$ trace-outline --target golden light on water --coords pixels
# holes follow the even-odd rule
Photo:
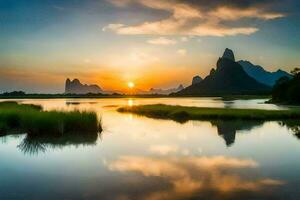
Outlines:
[[[128,103],[127,101],[128,106],[132,107],[134,103],[132,99],[128,99]]]

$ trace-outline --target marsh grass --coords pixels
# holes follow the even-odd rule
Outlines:
[[[207,108],[195,107],[175,106],[159,104],[153,105],[144,105],[129,107],[122,107],[117,110],[120,112],[128,112],[136,114],[154,118],[167,119],[172,119],[177,121],[182,122],[189,120],[209,120],[213,119],[232,120],[273,120],[296,119],[300,119],[300,109],[284,110],[270,110],[248,109],[240,109],[218,108]]]
[[[97,113],[84,111],[73,111],[69,112],[61,111],[43,111],[41,106],[23,104],[19,104],[15,102],[0,102],[0,134],[6,134],[11,131],[16,129],[27,133],[31,135],[54,134],[58,135],[67,133],[76,132],[93,132],[97,133],[102,131],[101,124],[96,114]]]

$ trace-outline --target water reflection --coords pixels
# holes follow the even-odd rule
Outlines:
[[[62,148],[66,146],[72,145],[77,147],[81,145],[85,146],[86,145],[95,145],[98,138],[98,133],[92,132],[94,133],[74,133],[70,134],[70,133],[59,135],[26,135],[24,139],[22,141],[18,146],[18,147],[24,154],[35,155],[46,152],[48,148],[52,149],[57,148]]]
[[[257,127],[261,126],[265,123],[262,121],[253,121],[235,120],[220,120],[216,121],[211,121],[211,124],[217,128],[218,135],[219,135],[224,139],[226,144],[228,147],[233,145],[234,144],[237,131],[241,131],[245,130],[249,131],[254,128]]]
[[[257,128],[263,126],[263,124],[267,121],[261,121],[251,120],[245,121],[247,120],[207,120],[211,123],[213,127],[216,127],[218,135],[222,137],[224,140],[227,147],[229,147],[233,145],[234,144],[237,132],[245,131],[250,132],[252,129]],[[178,120],[177,119],[173,121],[175,121],[181,124],[185,124],[189,121],[188,119]],[[200,127],[201,126],[203,122],[207,122],[204,120],[199,120],[197,121],[193,121],[193,124],[197,126],[198,122]],[[156,119],[159,120],[166,120],[164,119]]]
[[[96,104],[99,103],[95,101],[91,101],[87,100],[85,101],[71,100],[66,100],[65,103],[67,106],[72,105],[77,106],[75,105],[87,104],[94,105],[92,104]]]
[[[232,108],[234,106],[234,102],[232,101],[224,101],[224,108]]]
[[[80,105],[82,103],[80,102],[66,101],[66,104],[67,106],[72,105]]]
[[[134,103],[133,99],[128,99],[127,105],[131,107],[135,104]]]
[[[216,121],[210,121],[211,124],[217,128],[218,135],[220,135],[225,141],[227,147],[229,147],[233,145],[234,144],[237,132],[243,131],[247,131],[247,133],[253,129],[256,128],[263,126],[263,124],[267,122],[265,121],[254,121],[234,120],[220,120]],[[285,121],[278,121],[277,123],[281,125],[281,126],[285,126],[290,130],[291,130],[294,135],[299,139],[300,139],[300,121],[298,120],[287,120]]]
[[[242,199],[243,195],[255,197],[271,197],[273,193],[265,191],[268,189],[274,189],[286,183],[280,180],[268,178],[267,177],[249,176],[249,174],[255,174],[256,170],[259,166],[257,162],[251,159],[243,159],[231,157],[219,156],[205,157],[207,156],[198,157],[194,156],[178,157],[166,157],[123,156],[107,164],[110,170],[120,172],[124,174],[124,180],[131,173],[136,173],[138,187],[143,189],[141,193],[137,194],[133,191],[128,191],[123,194],[117,194],[125,199],[160,200],[163,199],[225,199]],[[246,170],[248,175],[244,175]],[[153,182],[153,178],[158,180]],[[132,185],[133,189],[137,187]]]
[[[300,121],[298,120],[291,120],[287,121],[279,122],[280,125],[285,126],[292,131],[295,136],[299,139],[300,139]]]
[[[192,124],[197,124],[197,122],[200,122],[200,126],[201,126],[201,122],[204,122],[209,121],[213,126],[217,128],[218,135],[222,137],[225,141],[227,147],[229,147],[233,145],[234,144],[237,132],[244,131],[248,131],[248,132],[255,128],[257,128],[263,126],[265,122],[269,122],[271,121],[257,120],[197,120],[191,121],[195,122]],[[289,129],[294,133],[294,135],[300,139],[300,121],[298,120],[286,120],[284,121],[277,121],[277,123],[283,126],[285,126]],[[132,118],[132,114],[138,117],[145,117],[152,118],[156,120],[171,120],[181,124],[184,124],[191,120],[183,116],[182,118],[174,119],[168,119],[158,118],[150,116],[141,116],[129,113],[130,114],[126,114]]]
[[[298,158],[300,154],[300,142],[296,137],[299,133],[300,122],[266,122],[240,121],[190,121],[184,124],[176,123],[170,120],[157,120],[128,114],[120,114],[114,110],[119,106],[128,105],[128,98],[120,99],[79,99],[21,100],[25,103],[32,103],[42,105],[45,110],[71,110],[75,109],[96,111],[102,118],[105,129],[102,135],[87,135],[81,134],[77,137],[67,135],[51,137],[26,137],[26,135],[13,135],[0,138],[0,179],[6,181],[0,181],[0,199],[97,199],[110,200],[117,199],[121,200],[202,199],[249,199],[299,199],[300,162]],[[274,109],[282,109],[274,105],[259,104],[255,101],[239,101],[225,102],[218,99],[203,98],[149,99],[138,99],[132,98],[132,105],[161,103],[176,105],[214,107],[222,107],[226,106]],[[105,137],[103,143],[96,139],[101,136]],[[79,102],[74,104],[66,105],[66,101]],[[231,147],[226,148],[226,144]]]

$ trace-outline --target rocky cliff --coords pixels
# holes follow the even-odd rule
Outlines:
[[[203,80],[199,83],[188,87],[173,95],[181,95],[196,96],[215,95],[248,94],[262,94],[270,92],[271,88],[264,84],[260,83],[246,73],[243,68],[239,63],[235,62],[234,54],[231,49],[226,49],[222,57],[217,61],[217,65],[216,69],[212,69],[210,74]]]
[[[192,80],[192,85],[194,85],[201,82],[203,80],[200,76],[196,75],[198,76],[194,76]]]
[[[78,79],[74,79],[72,82],[69,78],[66,80],[65,87],[65,93],[68,94],[86,94],[91,93],[95,94],[102,93],[103,91],[99,86],[94,84],[92,85],[82,84]]]

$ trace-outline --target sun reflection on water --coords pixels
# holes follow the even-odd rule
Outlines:
[[[134,103],[133,99],[128,99],[127,104],[127,105],[131,107],[135,104]]]

